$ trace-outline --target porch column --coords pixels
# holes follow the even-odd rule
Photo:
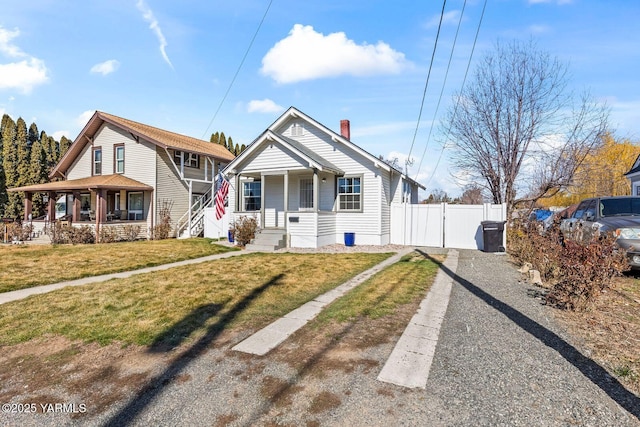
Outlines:
[[[188,237],[191,237],[192,225],[192,185],[193,181],[189,179],[188,184]]]
[[[261,174],[261,209],[261,228],[265,228],[265,176]]]
[[[55,222],[56,218],[56,208],[55,210],[56,202],[56,193],[54,192],[49,192],[48,195],[49,199],[48,201],[47,212],[48,220],[51,222]]]
[[[29,221],[29,215],[32,213],[33,205],[32,199],[33,195],[31,192],[25,192],[24,201],[24,215],[23,217],[25,222]]]
[[[104,221],[106,217],[107,210],[106,197],[105,199],[106,194],[106,190],[102,189],[96,190],[96,241],[99,242],[99,238],[100,226]]]
[[[316,213],[319,209],[318,210],[319,193],[318,195],[319,190],[318,173],[317,169],[313,169],[313,207]]]
[[[288,170],[284,175],[284,201],[285,221],[285,228],[286,226],[286,213],[288,210],[289,203],[288,198],[288,189],[289,185]]]
[[[72,219],[74,223],[80,220],[81,218],[81,206],[80,193],[79,191],[75,191],[74,190],[73,195]]]
[[[235,206],[234,213],[236,213],[240,211],[241,202],[240,199],[241,192],[240,185],[240,174],[236,174],[234,177],[235,189]]]

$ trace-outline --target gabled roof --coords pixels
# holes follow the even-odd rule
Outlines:
[[[213,143],[168,131],[103,112],[97,110],[56,166],[51,172],[50,177],[63,175],[83,149],[100,129],[104,123],[108,123],[130,134],[136,139],[141,138],[163,148],[168,148],[213,157],[225,161],[230,161],[234,159],[234,155],[222,145]]]
[[[250,144],[245,151],[241,154],[225,168],[225,171],[231,170],[254,149],[253,145],[258,146],[264,142],[265,135],[270,134],[276,136],[283,141],[292,141],[298,146],[297,150],[301,153],[306,152],[305,156],[309,157],[316,154],[309,150],[303,144],[279,134],[275,131],[291,118],[299,118],[305,121],[329,135],[334,142],[338,142],[363,156],[371,161],[375,166],[387,171],[392,171],[400,175],[407,180],[425,190],[426,187],[405,175],[404,173],[358,146],[340,134],[333,131],[324,125],[292,106],[286,111],[259,137]],[[293,147],[295,144],[289,144]]]
[[[636,159],[633,165],[629,171],[624,174],[626,176],[640,172],[640,154]]]
[[[255,140],[251,143],[243,153],[226,166],[225,171],[233,171],[242,160],[246,158],[264,144],[268,144],[271,141],[276,141],[292,152],[306,161],[310,167],[340,175],[345,173],[330,162],[306,147],[298,141],[292,139],[276,133],[268,129]]]
[[[77,179],[51,182],[6,189],[10,192],[37,192],[60,191],[87,190],[104,189],[119,189],[133,191],[152,191],[153,187],[119,174],[112,174],[110,175],[99,175]]]

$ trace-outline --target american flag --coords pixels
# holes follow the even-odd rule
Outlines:
[[[227,196],[229,188],[229,182],[219,173],[218,184],[218,189],[216,193],[215,200],[216,220],[220,220],[225,212],[225,200]]]

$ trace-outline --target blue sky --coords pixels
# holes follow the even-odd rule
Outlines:
[[[50,134],[75,138],[95,109],[206,140],[212,132],[223,131],[237,142],[249,144],[291,104],[337,132],[341,118],[351,120],[351,140],[373,154],[404,160],[410,151],[416,159],[409,173],[431,189],[442,189],[455,196],[461,192],[448,166],[446,149],[438,165],[443,140],[437,123],[451,104],[452,94],[460,89],[484,3],[480,0],[467,0],[447,82],[444,75],[464,1],[448,0],[418,132],[416,127],[443,2],[362,0],[309,2],[273,0],[234,83],[229,87],[268,7],[269,0],[218,1],[214,0],[118,0],[102,1],[32,0],[3,4],[0,20],[0,112],[32,122]],[[640,16],[640,5],[637,1],[557,0],[488,0],[472,64],[499,41],[535,41],[539,48],[569,63],[572,90],[588,89],[597,100],[608,103],[616,136],[640,141],[640,37],[636,27]],[[438,112],[435,105],[444,86],[444,94]],[[424,152],[422,167],[416,170]]]

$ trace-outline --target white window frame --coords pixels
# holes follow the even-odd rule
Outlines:
[[[363,208],[363,175],[350,176],[338,177],[337,181],[337,210],[344,212],[362,212]],[[357,202],[357,207],[348,208],[346,207],[342,208],[343,200],[346,204],[351,203],[355,206]],[[343,180],[349,180],[352,182],[346,185],[342,184]],[[353,191],[356,187],[355,180],[358,180],[357,189],[358,187],[358,192]],[[351,192],[342,192],[343,188],[346,190],[351,189]],[[358,200],[355,199],[357,195]]]
[[[122,143],[122,145],[114,145],[114,172],[118,174],[123,174],[125,169],[125,147]],[[118,156],[120,152],[121,156]]]
[[[314,198],[313,177],[301,177],[299,180],[299,211],[314,210]],[[305,186],[303,189],[303,185]]]
[[[184,166],[196,169],[199,169],[200,159],[198,154],[188,152],[184,152],[179,150],[174,150],[174,160],[178,166],[180,166],[180,162],[183,152],[184,154]]]
[[[143,220],[144,214],[144,192],[129,192],[127,195],[128,219],[137,220]],[[142,209],[132,209],[131,206],[132,205],[130,197],[134,195],[142,195]]]
[[[241,211],[248,212],[255,212],[261,210],[261,201],[262,196],[261,192],[262,190],[261,185],[261,181],[257,180],[252,181],[242,181],[242,194],[241,201],[242,199]],[[254,209],[250,210],[247,210],[247,200],[252,198],[257,200],[254,201]],[[256,197],[255,193],[252,195],[247,195],[247,186],[251,186],[254,187],[253,192],[257,191],[258,195]]]
[[[102,175],[103,158],[102,147],[94,147],[92,150],[92,174],[95,175]],[[98,160],[96,154],[99,154],[99,158]]]

